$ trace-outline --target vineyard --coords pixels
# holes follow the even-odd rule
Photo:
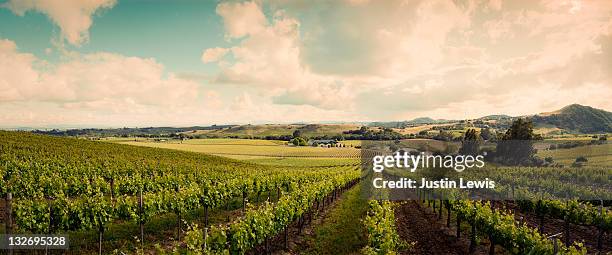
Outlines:
[[[3,227],[0,233],[30,233],[65,234],[71,237],[71,253],[81,254],[122,252],[129,253],[162,254],[169,252],[189,252],[197,254],[260,254],[287,251],[291,254],[337,254],[333,252],[372,254],[509,254],[588,254],[611,251],[612,212],[608,209],[610,198],[610,170],[598,167],[568,168],[491,167],[476,171],[464,171],[462,177],[476,179],[491,178],[497,181],[496,188],[476,195],[493,199],[479,199],[458,189],[428,189],[416,191],[409,201],[396,202],[384,201],[399,191],[383,192],[377,200],[357,200],[364,185],[356,185],[363,176],[359,161],[334,152],[333,148],[310,148],[298,153],[312,153],[303,157],[269,156],[237,160],[184,150],[186,144],[149,142],[142,146],[35,135],[26,132],[4,132],[0,134],[0,190]],[[211,141],[193,140],[191,146],[213,146],[217,148],[230,148],[231,153],[261,152],[269,147],[276,149],[287,146],[263,141],[211,139]],[[179,147],[179,149],[151,148],[150,144]],[[325,157],[315,157],[320,150],[332,152]],[[427,177],[425,172],[418,172],[416,177]],[[405,174],[390,169],[390,174]]]
[[[96,142],[67,138],[54,138],[23,133],[0,132],[0,153],[1,196],[7,198],[6,232],[19,233],[71,233],[87,231],[99,232],[99,249],[103,249],[104,232],[119,225],[138,226],[141,248],[155,244],[145,244],[144,225],[168,214],[176,215],[178,232],[175,239],[180,240],[183,226],[181,216],[197,210],[204,210],[202,226],[207,227],[206,252],[241,254],[245,253],[285,230],[291,224],[316,208],[322,207],[339,193],[354,184],[361,173],[353,166],[335,167],[273,167],[248,163],[195,153]],[[211,225],[210,212],[222,208],[229,209],[233,200],[239,200],[239,212],[231,218]]]
[[[608,209],[610,198],[610,169],[596,168],[567,169],[512,167],[491,167],[482,170],[462,172],[461,177],[469,179],[489,178],[497,180],[495,189],[470,194],[460,189],[420,189],[414,194],[402,194],[396,197],[410,197],[414,199],[407,205],[400,206],[410,208],[397,211],[418,210],[430,215],[425,220],[442,224],[440,228],[457,232],[450,237],[456,241],[464,234],[470,243],[464,249],[466,253],[478,253],[477,245],[487,242],[491,249],[479,253],[497,254],[501,252],[509,252],[515,254],[570,254],[603,253],[610,252],[612,240],[609,233],[612,228],[612,211]],[[395,170],[392,174],[405,177],[411,175],[404,172]],[[427,174],[417,173],[412,178],[427,177]],[[389,196],[383,193],[381,198]],[[478,199],[483,196],[489,199]],[[578,197],[589,199],[576,199]]]

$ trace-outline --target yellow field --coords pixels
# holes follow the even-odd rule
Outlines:
[[[345,141],[340,141],[340,143],[345,145],[348,146],[356,147],[357,146],[361,146],[362,142],[361,140],[343,140]]]
[[[419,149],[434,150],[442,151],[446,148],[447,144],[451,144],[450,143],[437,140],[429,139],[403,139],[405,140],[401,140],[401,146],[415,149]]]

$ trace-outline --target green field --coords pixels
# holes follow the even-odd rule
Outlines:
[[[583,156],[587,158],[588,162],[583,165],[590,166],[610,166],[612,163],[612,143],[608,143],[601,145],[591,145],[581,146],[573,148],[568,149],[546,150],[539,150],[537,155],[543,158],[548,157],[552,157],[555,162],[563,164],[567,166],[571,165],[575,161],[577,157]]]
[[[306,158],[358,158],[360,155],[360,150],[355,148],[338,148],[334,147],[330,148],[303,146],[298,147],[278,144],[272,141],[264,140],[236,139],[193,139],[182,142],[176,141],[157,142],[148,140],[128,141],[121,141],[117,143],[125,144],[160,148],[180,150],[232,157],[237,156],[242,159],[251,157],[278,157],[283,158],[287,157]]]

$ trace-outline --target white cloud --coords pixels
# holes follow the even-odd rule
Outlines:
[[[0,103],[26,101],[33,101],[54,103],[69,108],[85,108],[97,110],[111,109],[115,106],[125,106],[124,110],[129,111],[134,105],[172,108],[194,103],[198,95],[199,84],[192,81],[178,78],[172,73],[166,73],[163,66],[152,59],[146,59],[135,57],[128,57],[111,53],[74,54],[68,59],[56,64],[50,64],[37,59],[32,55],[19,52],[14,42],[7,40],[0,40],[0,65],[10,67],[0,69]],[[45,68],[34,68],[41,65]]]
[[[2,7],[8,8],[16,14],[22,16],[28,11],[37,11],[45,14],[56,24],[61,28],[61,36],[73,45],[79,45],[88,41],[89,37],[88,30],[92,24],[92,17],[97,11],[102,9],[111,8],[116,4],[116,0],[10,0],[2,4]]]
[[[261,10],[259,5],[255,2],[234,3],[230,2],[225,2],[218,5],[216,11],[223,18],[227,34],[231,37],[238,38],[256,33],[265,28],[267,22],[265,16]]]
[[[37,59],[31,54],[26,54],[17,52],[17,47],[13,41],[0,39],[0,66],[4,67],[0,69],[0,102],[26,100],[29,98],[30,94],[38,88],[36,87],[31,87],[38,82],[38,72],[31,67]]]
[[[214,48],[206,49],[203,53],[201,59],[203,63],[207,63],[216,62],[223,58],[229,50],[225,48],[216,47]]]

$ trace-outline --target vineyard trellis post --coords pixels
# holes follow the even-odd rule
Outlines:
[[[441,195],[439,202],[439,209],[438,220],[441,220],[442,218],[443,202],[442,197]]]
[[[288,248],[288,229],[289,225],[287,225],[284,230],[284,249],[287,250]]]
[[[243,215],[245,214],[246,210],[247,197],[246,199],[247,193],[244,191],[243,190],[242,197],[242,203],[243,201],[242,210]]]
[[[99,231],[99,254],[102,255],[102,248],[103,238],[104,228],[102,223],[100,223],[99,229],[98,233]]]
[[[110,182],[111,199],[114,203],[115,199],[114,183],[114,178],[112,178],[111,177]]]
[[[451,211],[450,200],[446,200],[447,214],[447,220],[446,224],[448,228],[450,228],[451,218]]]
[[[6,234],[12,234],[13,232],[13,228],[12,224],[13,220],[12,215],[12,193],[8,192],[6,196],[6,200],[5,209],[6,212],[5,223]],[[8,253],[9,255],[13,255],[13,250],[9,248]]]
[[[488,237],[490,241],[490,244],[489,255],[494,255],[495,253],[495,242],[493,237],[494,236],[490,234]],[[494,201],[492,200],[490,200],[490,207],[492,212],[495,212]]]
[[[458,239],[460,238],[461,230],[461,220],[462,218],[460,214],[458,212],[456,217],[457,219],[457,226],[456,235]]]
[[[143,201],[142,186],[139,190],[139,204],[138,202],[139,208],[139,221],[141,245],[141,249],[144,249],[144,234],[143,217],[144,213],[143,208]]]
[[[12,194],[10,191],[9,194],[8,192],[6,196],[5,215],[6,213],[5,222],[5,227],[7,234],[12,234],[13,227],[12,224],[13,219],[12,218]]]
[[[475,216],[470,219],[471,231],[470,236],[469,253],[472,254],[474,253],[476,244],[476,227]],[[475,206],[472,210],[476,210]]]
[[[203,248],[205,253],[207,250],[207,245],[208,231],[208,227],[205,227],[204,230],[204,243]]]
[[[208,227],[209,214],[209,210],[208,205],[205,205],[204,208],[205,217],[204,222],[204,226],[207,227]]]
[[[177,239],[180,243],[181,233],[181,215],[182,205],[182,201],[179,201],[177,204],[176,212],[177,216]],[[178,183],[175,190],[177,195],[180,191],[180,186]]]
[[[602,254],[603,233],[604,224],[603,215],[603,199],[600,199],[600,205],[599,218],[598,231],[598,235],[597,246],[598,254]]]

